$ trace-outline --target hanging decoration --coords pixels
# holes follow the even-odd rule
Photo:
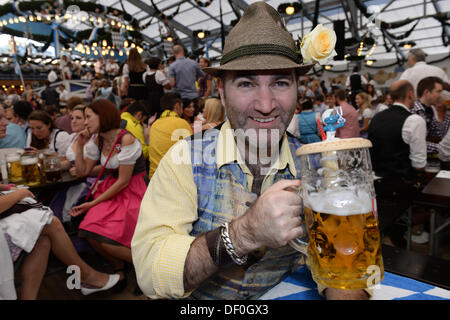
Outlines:
[[[162,19],[163,20],[171,20],[178,14],[182,3],[179,4],[175,12],[170,15],[166,15],[160,10],[159,9],[156,5],[153,0],[151,0],[151,2],[155,11],[156,15]]]
[[[387,34],[392,38],[396,40],[402,40],[410,36],[410,35],[414,30],[420,21],[421,20],[417,20],[417,21],[410,30],[409,30],[405,33],[401,35],[397,35],[397,36],[393,34],[386,30],[385,29],[386,34]]]
[[[213,1],[214,0],[206,1],[194,0],[196,4],[200,7],[208,7]]]

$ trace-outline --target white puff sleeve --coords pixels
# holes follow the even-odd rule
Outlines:
[[[70,134],[65,131],[59,131],[54,142],[54,150],[57,151],[60,156],[65,156],[66,152],[68,148],[71,144],[71,138]]]
[[[99,147],[94,143],[94,139],[90,139],[88,143],[87,142],[83,149],[84,153],[84,158],[88,158],[94,160],[99,160],[100,158],[100,154]]]
[[[121,149],[120,153],[117,154],[118,160],[120,165],[128,165],[135,164],[137,159],[141,156],[142,152],[142,147],[140,141],[137,139],[135,139],[134,143],[126,146],[122,146]]]

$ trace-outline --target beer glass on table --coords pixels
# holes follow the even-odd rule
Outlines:
[[[21,164],[20,159],[21,161],[21,155],[18,153],[14,153],[10,154],[7,154],[6,157],[8,176],[8,181],[11,182],[16,183],[22,181],[22,171]]]
[[[60,159],[59,155],[55,152],[46,152],[45,154],[44,152],[44,157],[43,161],[44,167],[45,178],[47,182],[56,182],[61,180],[62,179],[61,172],[61,166]]]
[[[39,185],[41,182],[41,166],[39,162],[38,156],[34,154],[28,154],[26,153],[20,157],[20,162],[22,169],[22,176],[23,180],[26,185],[31,186]]]
[[[307,255],[307,263],[315,281],[327,287],[343,289],[364,289],[380,283],[383,278],[384,272],[381,251],[381,245],[373,182],[373,177],[369,151],[371,144],[369,140],[358,138],[339,139],[309,144],[303,146],[297,150],[297,156],[300,156],[302,183],[301,195],[304,203],[304,219],[308,233],[308,244],[296,239],[290,242],[291,246]]]

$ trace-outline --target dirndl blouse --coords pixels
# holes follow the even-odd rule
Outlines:
[[[137,139],[135,139],[134,143],[126,146],[121,146],[119,153],[115,152],[111,157],[106,165],[106,169],[118,169],[120,165],[131,165],[136,163],[142,153],[142,149],[140,141]],[[103,152],[100,156],[100,151],[97,144],[94,143],[91,139],[85,146],[85,157],[94,160],[101,160],[101,164],[104,165],[108,157],[103,154]]]

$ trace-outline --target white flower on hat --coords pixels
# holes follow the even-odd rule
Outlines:
[[[336,35],[334,31],[325,27],[321,24],[318,24],[315,28],[302,39],[301,48],[301,52],[303,59],[303,63],[313,63],[317,62],[322,65],[327,64],[330,59],[337,55],[336,51],[334,50],[336,42]]]

